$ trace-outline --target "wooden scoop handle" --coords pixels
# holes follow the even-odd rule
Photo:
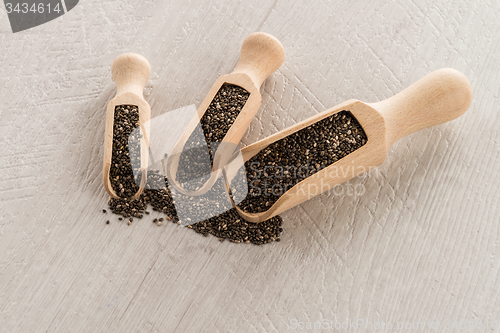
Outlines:
[[[285,52],[283,46],[276,38],[269,34],[261,32],[257,32],[249,35],[244,41],[242,45],[239,61],[233,73],[246,73],[252,80],[258,89],[266,78],[281,66],[285,57]]]
[[[392,97],[380,102],[367,104],[377,110],[384,118],[386,125],[386,144],[388,149],[394,143],[405,136],[422,129],[444,123],[452,120],[460,116],[469,108],[472,98],[472,90],[469,82],[465,75],[454,69],[448,68],[444,68],[432,72],[416,82],[406,89]]]
[[[130,92],[142,98],[143,98],[143,90],[150,75],[151,69],[150,65],[146,58],[138,54],[132,53],[127,53],[119,56],[113,61],[111,70],[112,72],[112,79],[115,83],[117,88],[117,96],[127,92]]]

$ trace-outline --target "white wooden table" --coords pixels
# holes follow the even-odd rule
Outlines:
[[[500,172],[500,99],[500,4],[497,0],[421,1],[368,1],[313,1],[314,5],[289,0],[263,1],[188,1],[81,0],[77,7],[59,19],[15,35],[10,30],[4,6],[0,11],[0,328],[1,332],[313,332],[304,325],[322,320],[324,331],[360,332],[487,332],[500,331]],[[117,223],[115,215],[101,213],[108,199],[101,182],[105,104],[115,95],[110,75],[111,61],[122,52],[137,52],[148,58],[153,69],[146,94],[154,116],[185,105],[200,103],[216,78],[234,69],[243,39],[254,30],[271,33],[281,41],[287,53],[284,65],[262,85],[263,107],[243,140],[246,145],[350,98],[371,102],[391,96],[434,69],[451,66],[465,73],[472,83],[475,99],[466,114],[455,121],[411,135],[393,146],[382,166],[365,177],[352,180],[343,186],[344,193],[328,193],[285,213],[283,241],[258,247],[219,241],[214,237],[205,237],[169,222],[159,227],[147,220],[128,226]],[[473,320],[482,327],[462,329],[453,328],[454,321]],[[364,193],[352,194],[357,185]]]

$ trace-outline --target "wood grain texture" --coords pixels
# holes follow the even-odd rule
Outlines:
[[[498,115],[500,67],[498,36],[500,6],[497,1],[375,1],[367,7],[366,3],[316,1],[314,6],[296,1],[175,1],[86,0],[55,21],[12,35],[5,26],[7,15],[0,5],[0,213],[0,325],[2,332],[291,332],[290,321],[348,320],[420,322],[469,319],[500,320],[499,280],[500,276],[500,174],[500,119]],[[287,55],[283,66],[262,85],[262,107],[244,137],[243,144],[250,144],[352,97],[369,102],[386,99],[433,70],[448,66],[462,71],[471,81],[475,97],[469,111],[457,120],[413,134],[393,145],[384,164],[364,177],[347,182],[340,192],[321,195],[285,213],[283,241],[263,246],[248,246],[217,241],[172,224],[158,226],[143,220],[129,227],[102,213],[108,197],[101,182],[105,108],[116,92],[109,73],[113,58],[124,52],[144,54],[153,67],[145,95],[154,116],[190,104],[199,105],[217,78],[235,68],[243,39],[253,31],[265,31],[279,38]],[[339,331],[370,332],[365,327]],[[482,327],[474,332],[499,331]]]

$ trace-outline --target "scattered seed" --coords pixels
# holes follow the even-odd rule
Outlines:
[[[209,219],[192,224],[188,224],[188,228],[203,235],[211,234],[221,239],[227,239],[232,242],[237,243],[243,243],[264,244],[277,239],[283,230],[281,227],[282,223],[282,219],[279,215],[259,224],[248,222],[241,218],[234,208]],[[148,204],[163,211],[165,207],[167,212],[165,218],[154,218],[153,223],[161,223],[160,219],[164,220],[171,221],[177,224],[181,224],[177,215],[176,209],[172,199],[172,194],[168,186],[168,181],[157,171],[148,172],[148,178],[145,189],[138,199],[133,200],[125,199],[117,199],[111,198],[108,203],[110,208],[113,213],[129,218],[132,214],[133,207],[138,211],[144,211]],[[167,187],[161,190],[155,189],[152,185],[158,184],[160,180],[167,184]],[[186,201],[187,206],[190,201]]]
[[[108,220],[107,219],[106,224],[110,224],[110,221]]]
[[[112,212],[130,219],[128,223],[130,225],[133,217],[140,218],[142,213],[150,214],[145,210],[150,203],[153,210],[164,213],[167,220],[179,224],[187,224],[189,228],[205,236],[211,234],[222,240],[226,239],[235,243],[246,243],[263,244],[278,239],[282,218],[278,216],[258,224],[248,222],[242,219],[234,208],[216,216],[200,222],[192,224],[190,218],[183,222],[179,220],[167,179],[157,171],[149,171],[145,189],[137,199],[133,200],[127,199],[136,193],[138,180],[133,181],[134,161],[130,161],[130,155],[118,155],[111,164],[117,171],[114,175],[113,181],[117,188],[122,194],[120,199],[111,198],[108,203]],[[222,141],[244,106],[250,95],[245,89],[231,84],[224,84],[219,90],[201,119],[201,127],[191,135],[184,147],[184,151],[180,158],[178,171],[176,176],[181,183],[210,174],[212,166],[213,153],[216,149],[216,144]],[[115,125],[121,124],[115,131],[127,139],[133,128],[130,124],[138,122],[138,107],[121,106],[123,113],[115,111]],[[119,145],[114,142],[113,149],[117,152],[128,152],[128,144],[120,136]],[[189,207],[189,200],[179,200],[185,201],[192,217],[195,219],[197,206]],[[163,218],[154,218],[153,222],[161,225]],[[132,112],[134,119],[124,119],[126,115],[130,116]],[[140,148],[131,146],[131,151]],[[121,117],[121,122],[116,120],[116,117]],[[207,148],[205,142],[209,144]]]

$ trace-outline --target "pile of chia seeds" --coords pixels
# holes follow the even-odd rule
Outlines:
[[[128,151],[128,137],[139,121],[137,106],[120,106],[115,110],[114,143],[113,148],[117,153],[117,157],[112,159],[116,175],[113,181],[122,194],[120,199],[111,198],[108,203],[110,211],[119,216],[117,220],[130,225],[136,220],[146,218],[150,215],[149,206],[155,211],[165,214],[165,218],[151,219],[160,226],[164,220],[183,225],[205,236],[214,235],[221,241],[225,239],[237,243],[265,244],[274,241],[280,241],[282,218],[277,216],[260,223],[251,223],[242,219],[234,208],[227,206],[227,210],[219,214],[215,213],[225,209],[221,205],[229,203],[226,193],[225,183],[217,182],[203,199],[194,200],[175,191],[168,186],[168,180],[157,170],[148,171],[146,185],[142,194],[135,200],[128,199],[139,189],[133,179],[133,170]],[[212,150],[216,150],[216,144],[221,142],[248,99],[249,93],[242,88],[234,85],[224,84],[213,99],[201,120],[201,125],[190,136],[180,157],[178,172],[176,176],[181,183],[188,183],[195,188],[186,188],[195,191],[209,177],[212,170]],[[191,217],[196,221],[200,220],[198,213],[202,213],[206,216],[214,216],[192,224]],[[182,211],[185,220],[179,220],[178,210]],[[122,184],[118,182],[123,179],[133,184]],[[134,118],[126,118],[134,114]],[[136,146],[131,149],[140,149]]]
[[[134,178],[134,173],[140,177],[140,144],[139,137],[134,137],[133,131],[139,124],[139,110],[137,106],[129,105],[120,105],[115,107],[114,116],[112,154],[109,176],[111,186],[118,196],[123,198],[132,197],[139,189],[138,184],[139,182],[137,178]]]
[[[326,118],[271,144],[245,163],[248,188],[248,195],[237,206],[248,213],[256,213],[266,211],[289,189],[304,179],[318,172],[358,149],[367,142],[367,137],[359,123],[350,112],[344,110]],[[238,188],[238,184],[231,183],[231,188]]]
[[[282,231],[282,218],[277,216],[260,223],[250,223],[241,218],[234,208],[227,211],[214,217],[192,224],[188,221],[180,221],[172,197],[172,193],[169,188],[167,179],[157,171],[153,170],[148,172],[148,177],[145,189],[138,199],[133,200],[127,199],[118,199],[110,198],[108,202],[109,210],[113,213],[119,215],[118,220],[129,225],[133,223],[135,219],[141,219],[146,218],[151,212],[147,210],[149,205],[153,206],[151,210],[160,212],[166,215],[165,220],[178,224],[186,225],[190,229],[205,236],[213,235],[221,241],[225,239],[235,243],[243,243],[264,244],[273,241],[280,241],[280,235]],[[151,220],[155,223],[161,225],[163,218]],[[189,198],[186,197],[185,203],[189,206]],[[175,196],[182,196],[182,194],[174,193]],[[157,189],[163,186],[166,186],[162,189]],[[176,200],[176,203],[182,200]]]

